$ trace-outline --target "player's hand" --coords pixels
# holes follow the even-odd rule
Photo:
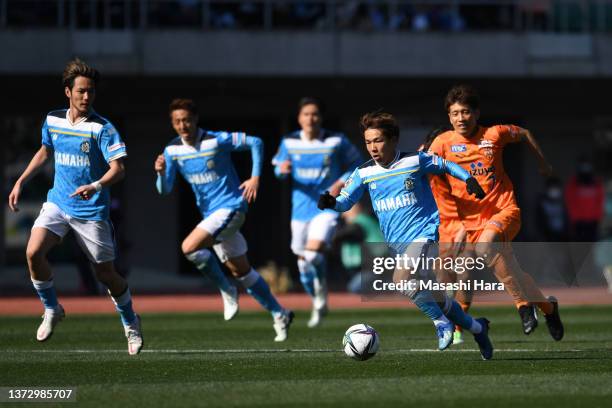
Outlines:
[[[16,183],[11,192],[9,195],[8,201],[8,205],[12,212],[18,212],[19,210],[17,206],[20,194],[21,194],[21,187],[20,183]]]
[[[483,199],[486,195],[484,191],[477,181],[474,177],[471,177],[466,180],[466,189],[469,194],[474,196],[479,199]]]
[[[331,187],[330,185],[329,192],[331,196],[336,197],[340,194],[341,189],[344,187],[345,182],[342,180],[337,180]]]
[[[465,228],[462,224],[458,230],[453,238],[453,243],[452,252],[454,257],[456,257],[464,250],[467,236],[467,232]]]
[[[542,176],[546,178],[552,177],[553,175],[553,169],[551,165],[547,162],[541,162],[539,166],[539,171]]]
[[[97,192],[95,186],[91,184],[87,184],[89,185],[84,185],[77,188],[70,196],[70,197],[74,197],[78,196],[82,199],[84,200],[88,200]]]
[[[166,163],[164,155],[158,155],[158,157],[156,158],[154,167],[156,172],[160,173],[164,173],[166,168]]]
[[[247,180],[242,183],[239,187],[239,189],[244,190],[242,196],[247,200],[247,204],[255,201],[257,196],[257,192],[259,185],[259,176],[254,176]]]
[[[286,161],[280,163],[279,166],[280,174],[291,174],[292,168],[292,164],[290,160],[286,160]]]
[[[323,209],[329,208],[333,209],[335,207],[336,203],[336,199],[335,197],[331,195],[329,191],[324,192],[326,193],[320,195],[318,202],[318,205],[317,205],[320,210],[325,210]]]

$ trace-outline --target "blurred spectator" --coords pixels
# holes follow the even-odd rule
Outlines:
[[[568,221],[563,194],[563,187],[561,181],[555,177],[551,177],[546,181],[545,192],[539,195],[537,206],[537,222],[539,231],[542,239],[548,242],[560,242],[567,241],[568,237]]]
[[[569,219],[570,227],[570,237],[572,241],[581,242],[597,242],[599,225],[603,218],[604,202],[604,189],[602,180],[596,176],[591,162],[584,158],[580,158],[578,165],[576,175],[569,180],[566,187],[565,196]]]

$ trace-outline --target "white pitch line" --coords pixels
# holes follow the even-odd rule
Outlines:
[[[145,349],[140,353],[157,354],[227,354],[266,353],[339,353],[344,350],[338,349],[183,349]],[[77,354],[126,353],[126,350],[120,349],[106,349],[98,350],[76,349],[74,350],[0,350],[0,353],[39,353],[43,354],[48,353],[72,353]],[[572,349],[556,350],[526,349],[495,349],[495,353],[546,352],[588,352],[589,350]],[[381,350],[381,353],[441,353],[436,349],[392,349],[390,350]],[[477,352],[480,350],[474,349],[451,349],[443,351],[446,353]]]

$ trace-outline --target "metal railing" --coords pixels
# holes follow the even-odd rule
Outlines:
[[[418,32],[497,31],[593,32],[612,32],[612,0],[360,0],[0,0],[0,29],[19,28],[118,29],[123,30],[142,29],[253,30],[290,30],[414,31]]]

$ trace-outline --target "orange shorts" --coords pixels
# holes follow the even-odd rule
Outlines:
[[[483,231],[487,229],[493,229],[501,235],[503,242],[511,242],[516,236],[520,230],[521,226],[521,212],[519,207],[509,207],[502,210],[490,218],[481,228],[473,230],[468,230],[466,241],[470,243],[477,243]]]
[[[441,220],[438,231],[439,233],[439,243],[452,243],[458,230],[463,226],[460,220],[456,218],[452,218],[448,219]]]

